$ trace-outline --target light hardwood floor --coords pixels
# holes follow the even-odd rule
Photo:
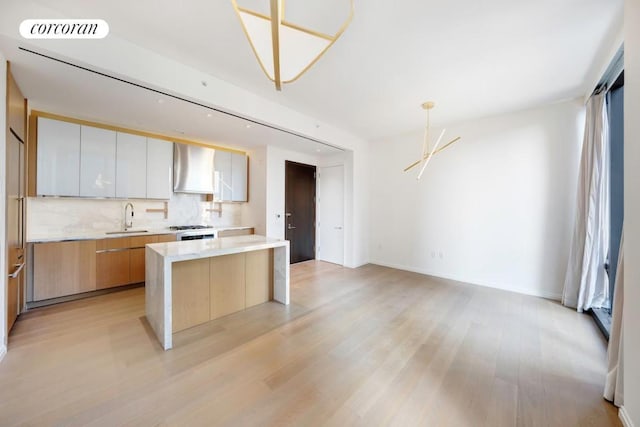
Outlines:
[[[32,311],[21,316],[9,339],[9,352],[0,366],[0,425],[117,426],[121,425],[166,426],[226,425],[231,426],[309,425],[490,426],[619,426],[616,409],[602,399],[607,347],[591,319],[548,300],[442,280],[372,265],[353,270],[319,262],[308,262],[292,266],[291,306],[266,303],[176,334],[174,349],[164,353],[144,318],[144,289],[135,289]]]

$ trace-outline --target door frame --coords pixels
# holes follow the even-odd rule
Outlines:
[[[320,239],[322,237],[323,223],[327,224],[323,218],[323,210],[325,205],[322,200],[321,194],[323,191],[324,186],[323,182],[323,171],[332,168],[340,168],[342,173],[341,175],[342,197],[342,239],[341,243],[342,247],[342,259],[339,265],[345,266],[345,256],[346,252],[344,230],[345,232],[345,210],[346,206],[345,201],[345,168],[344,164],[333,164],[333,165],[318,167],[316,184],[317,188],[316,193],[316,209],[317,213],[316,220],[316,231],[318,239],[316,239],[316,258],[328,262],[333,262],[322,258],[321,251],[317,248],[325,245]]]

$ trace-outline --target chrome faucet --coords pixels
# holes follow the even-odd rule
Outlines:
[[[133,227],[134,208],[132,203],[128,202],[125,206],[124,215],[124,229],[125,231]],[[127,215],[129,206],[131,208],[130,221],[128,222],[127,220],[129,216]]]

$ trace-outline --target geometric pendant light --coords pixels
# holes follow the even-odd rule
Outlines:
[[[238,5],[238,0],[230,0],[240,20],[243,30],[262,69],[269,79],[273,81],[277,90],[280,91],[283,83],[289,83],[295,81],[314,64],[333,45],[346,29],[353,17],[353,0],[343,0],[350,1],[350,11],[344,22],[336,33],[331,35],[287,21],[285,17],[285,0],[269,0],[269,15]],[[307,2],[321,2],[326,0],[303,0]]]
[[[445,129],[442,130],[433,148],[430,148],[430,118],[429,114],[431,109],[435,106],[434,102],[429,101],[422,104],[422,108],[426,111],[426,123],[420,160],[418,160],[405,168],[404,173],[416,166],[422,164],[417,176],[417,180],[420,180],[428,164],[434,155],[442,151],[461,139],[459,136],[455,138],[440,148],[439,146],[445,132]]]

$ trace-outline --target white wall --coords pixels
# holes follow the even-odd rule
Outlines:
[[[483,119],[451,127],[445,135],[444,142],[461,135],[462,140],[433,158],[420,181],[416,180],[417,168],[404,174],[404,167],[419,159],[422,142],[422,133],[376,142],[372,146],[371,179],[371,262],[476,284],[558,299],[561,295],[568,256],[573,220],[579,159],[584,123],[584,108],[579,100]]]
[[[6,264],[6,216],[6,156],[6,88],[7,74],[6,61],[4,55],[0,51],[0,214],[0,272],[2,279],[0,279],[0,360],[5,356],[7,345],[7,327],[6,322],[7,314],[6,309],[7,287],[7,275],[9,274]]]
[[[640,427],[640,362],[640,334],[636,328],[640,323],[640,252],[640,170],[638,166],[640,162],[640,0],[625,0],[625,103],[624,107],[625,121],[625,165],[625,226],[624,248],[625,254],[624,325],[624,410],[635,426]]]
[[[262,235],[266,235],[266,195],[267,191],[266,174],[267,163],[266,165],[267,148],[263,146],[254,149],[247,152],[249,159],[249,194],[248,203],[242,204],[241,217],[241,223],[244,225],[250,225],[254,226],[256,234]]]

